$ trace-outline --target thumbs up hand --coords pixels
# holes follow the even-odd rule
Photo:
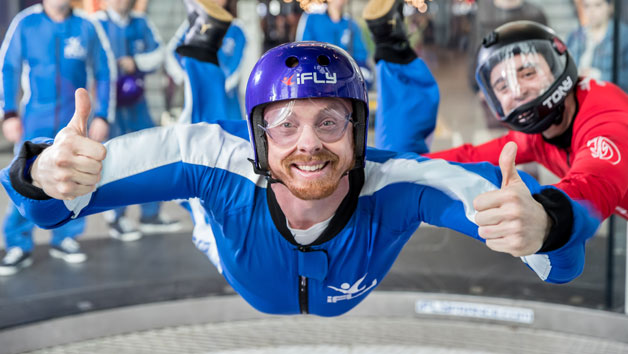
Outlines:
[[[478,226],[478,234],[486,240],[486,246],[495,251],[508,253],[516,257],[524,256],[536,253],[542,246],[549,233],[552,223],[543,206],[534,199],[529,190],[519,175],[515,167],[515,161],[517,146],[515,142],[509,142],[504,146],[499,159],[499,163],[502,174],[502,182],[501,189],[481,194],[475,198],[473,204],[477,212],[475,221]]]
[[[102,168],[102,162],[106,155],[106,149],[102,144],[86,137],[87,129],[87,121],[90,113],[91,107],[87,91],[79,88],[75,93],[75,113],[68,125],[56,135],[53,145],[43,151],[37,158],[33,164],[30,171],[34,186],[41,187],[48,196],[57,199],[70,200],[93,191],[99,181]]]

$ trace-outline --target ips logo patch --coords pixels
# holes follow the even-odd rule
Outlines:
[[[614,165],[618,164],[621,160],[621,155],[619,150],[614,142],[607,138],[599,136],[592,139],[587,142],[587,146],[590,150],[593,158],[597,158],[603,160],[607,160]]]

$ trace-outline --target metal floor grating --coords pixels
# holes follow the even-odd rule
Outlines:
[[[94,339],[30,352],[39,354],[48,353],[70,354],[81,353],[141,354],[182,353],[264,354],[311,353],[319,354],[336,353],[344,354],[369,353],[404,354],[408,353],[461,354],[517,353],[524,354],[560,353],[579,354],[615,354],[628,353],[628,344],[577,335],[566,334],[550,331],[504,325],[415,318],[324,318],[299,316],[295,317],[274,317],[270,319],[239,321],[172,327]]]

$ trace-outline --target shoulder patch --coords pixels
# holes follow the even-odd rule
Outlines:
[[[621,155],[619,150],[614,142],[608,138],[600,136],[591,139],[587,142],[587,146],[590,150],[593,158],[597,158],[603,160],[607,160],[613,165],[617,165],[621,160]]]

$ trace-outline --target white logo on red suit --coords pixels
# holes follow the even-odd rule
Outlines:
[[[587,142],[587,147],[589,147],[593,158],[597,158],[603,160],[607,160],[614,165],[618,164],[621,160],[621,156],[619,150],[615,144],[609,139],[605,137],[600,136],[592,139]]]

